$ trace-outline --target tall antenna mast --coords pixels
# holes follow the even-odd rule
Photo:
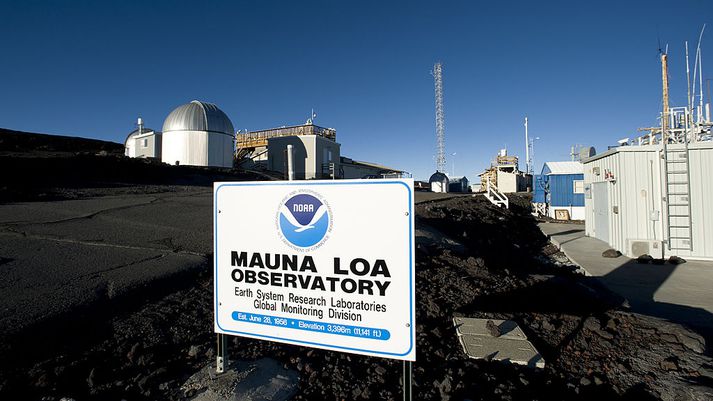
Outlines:
[[[529,174],[531,173],[531,161],[529,151],[528,127],[528,119],[529,118],[525,117],[524,122],[525,133],[526,151],[526,173]]]
[[[444,173],[446,168],[445,145],[444,120],[443,99],[442,68],[441,62],[437,62],[434,66],[432,74],[433,74],[435,83],[435,101],[436,123],[437,148],[436,161],[436,171]]]

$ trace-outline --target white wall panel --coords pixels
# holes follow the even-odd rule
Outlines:
[[[163,138],[162,161],[175,166],[177,160],[180,165],[227,167],[232,167],[233,142],[231,136],[217,133],[211,133],[203,131],[170,131],[163,133]]]

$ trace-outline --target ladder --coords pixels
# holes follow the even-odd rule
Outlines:
[[[666,191],[665,196],[667,206],[668,250],[679,250],[692,251],[692,227],[690,193],[690,170],[688,140],[684,139],[682,149],[678,146],[673,148],[664,140],[663,147]]]

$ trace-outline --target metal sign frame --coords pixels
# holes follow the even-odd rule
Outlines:
[[[413,181],[409,179],[386,179],[384,180],[347,180],[297,181],[261,182],[215,182],[214,187],[214,271],[214,324],[216,333],[241,336],[338,351],[409,361],[415,360],[415,282],[413,195]],[[248,187],[263,186],[284,187],[290,190],[307,188],[316,189],[326,186],[347,186],[345,185],[370,186],[397,185],[402,186],[406,189],[406,213],[408,224],[408,230],[404,230],[408,236],[408,309],[409,313],[407,327],[409,337],[407,350],[403,351],[390,352],[376,349],[369,349],[311,341],[308,336],[283,336],[236,330],[222,326],[219,318],[221,305],[219,294],[219,281],[221,277],[218,270],[226,256],[219,253],[220,239],[218,234],[219,226],[219,198],[221,189],[233,187]],[[310,323],[309,320],[287,318],[273,315],[275,317],[288,320],[287,325],[300,321]],[[373,329],[367,320],[361,328],[366,329]],[[242,319],[264,317],[258,314],[254,316],[242,316]],[[330,323],[321,321],[320,324],[331,324],[351,327],[341,323]],[[234,320],[238,320],[235,314],[231,312]],[[280,326],[292,329],[298,327]],[[298,329],[296,333],[302,331]]]

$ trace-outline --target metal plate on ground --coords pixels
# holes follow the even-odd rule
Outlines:
[[[518,340],[477,335],[461,335],[460,340],[466,353],[470,357],[476,359],[495,360],[533,367],[544,368],[545,364],[543,358],[529,341],[525,340]]]
[[[457,334],[465,353],[471,358],[475,359],[492,360],[512,363],[531,367],[545,368],[545,360],[528,340],[524,333],[515,322],[508,320],[482,319],[455,317],[453,321],[456,328]],[[495,337],[487,327],[489,320],[496,326],[501,335]]]

